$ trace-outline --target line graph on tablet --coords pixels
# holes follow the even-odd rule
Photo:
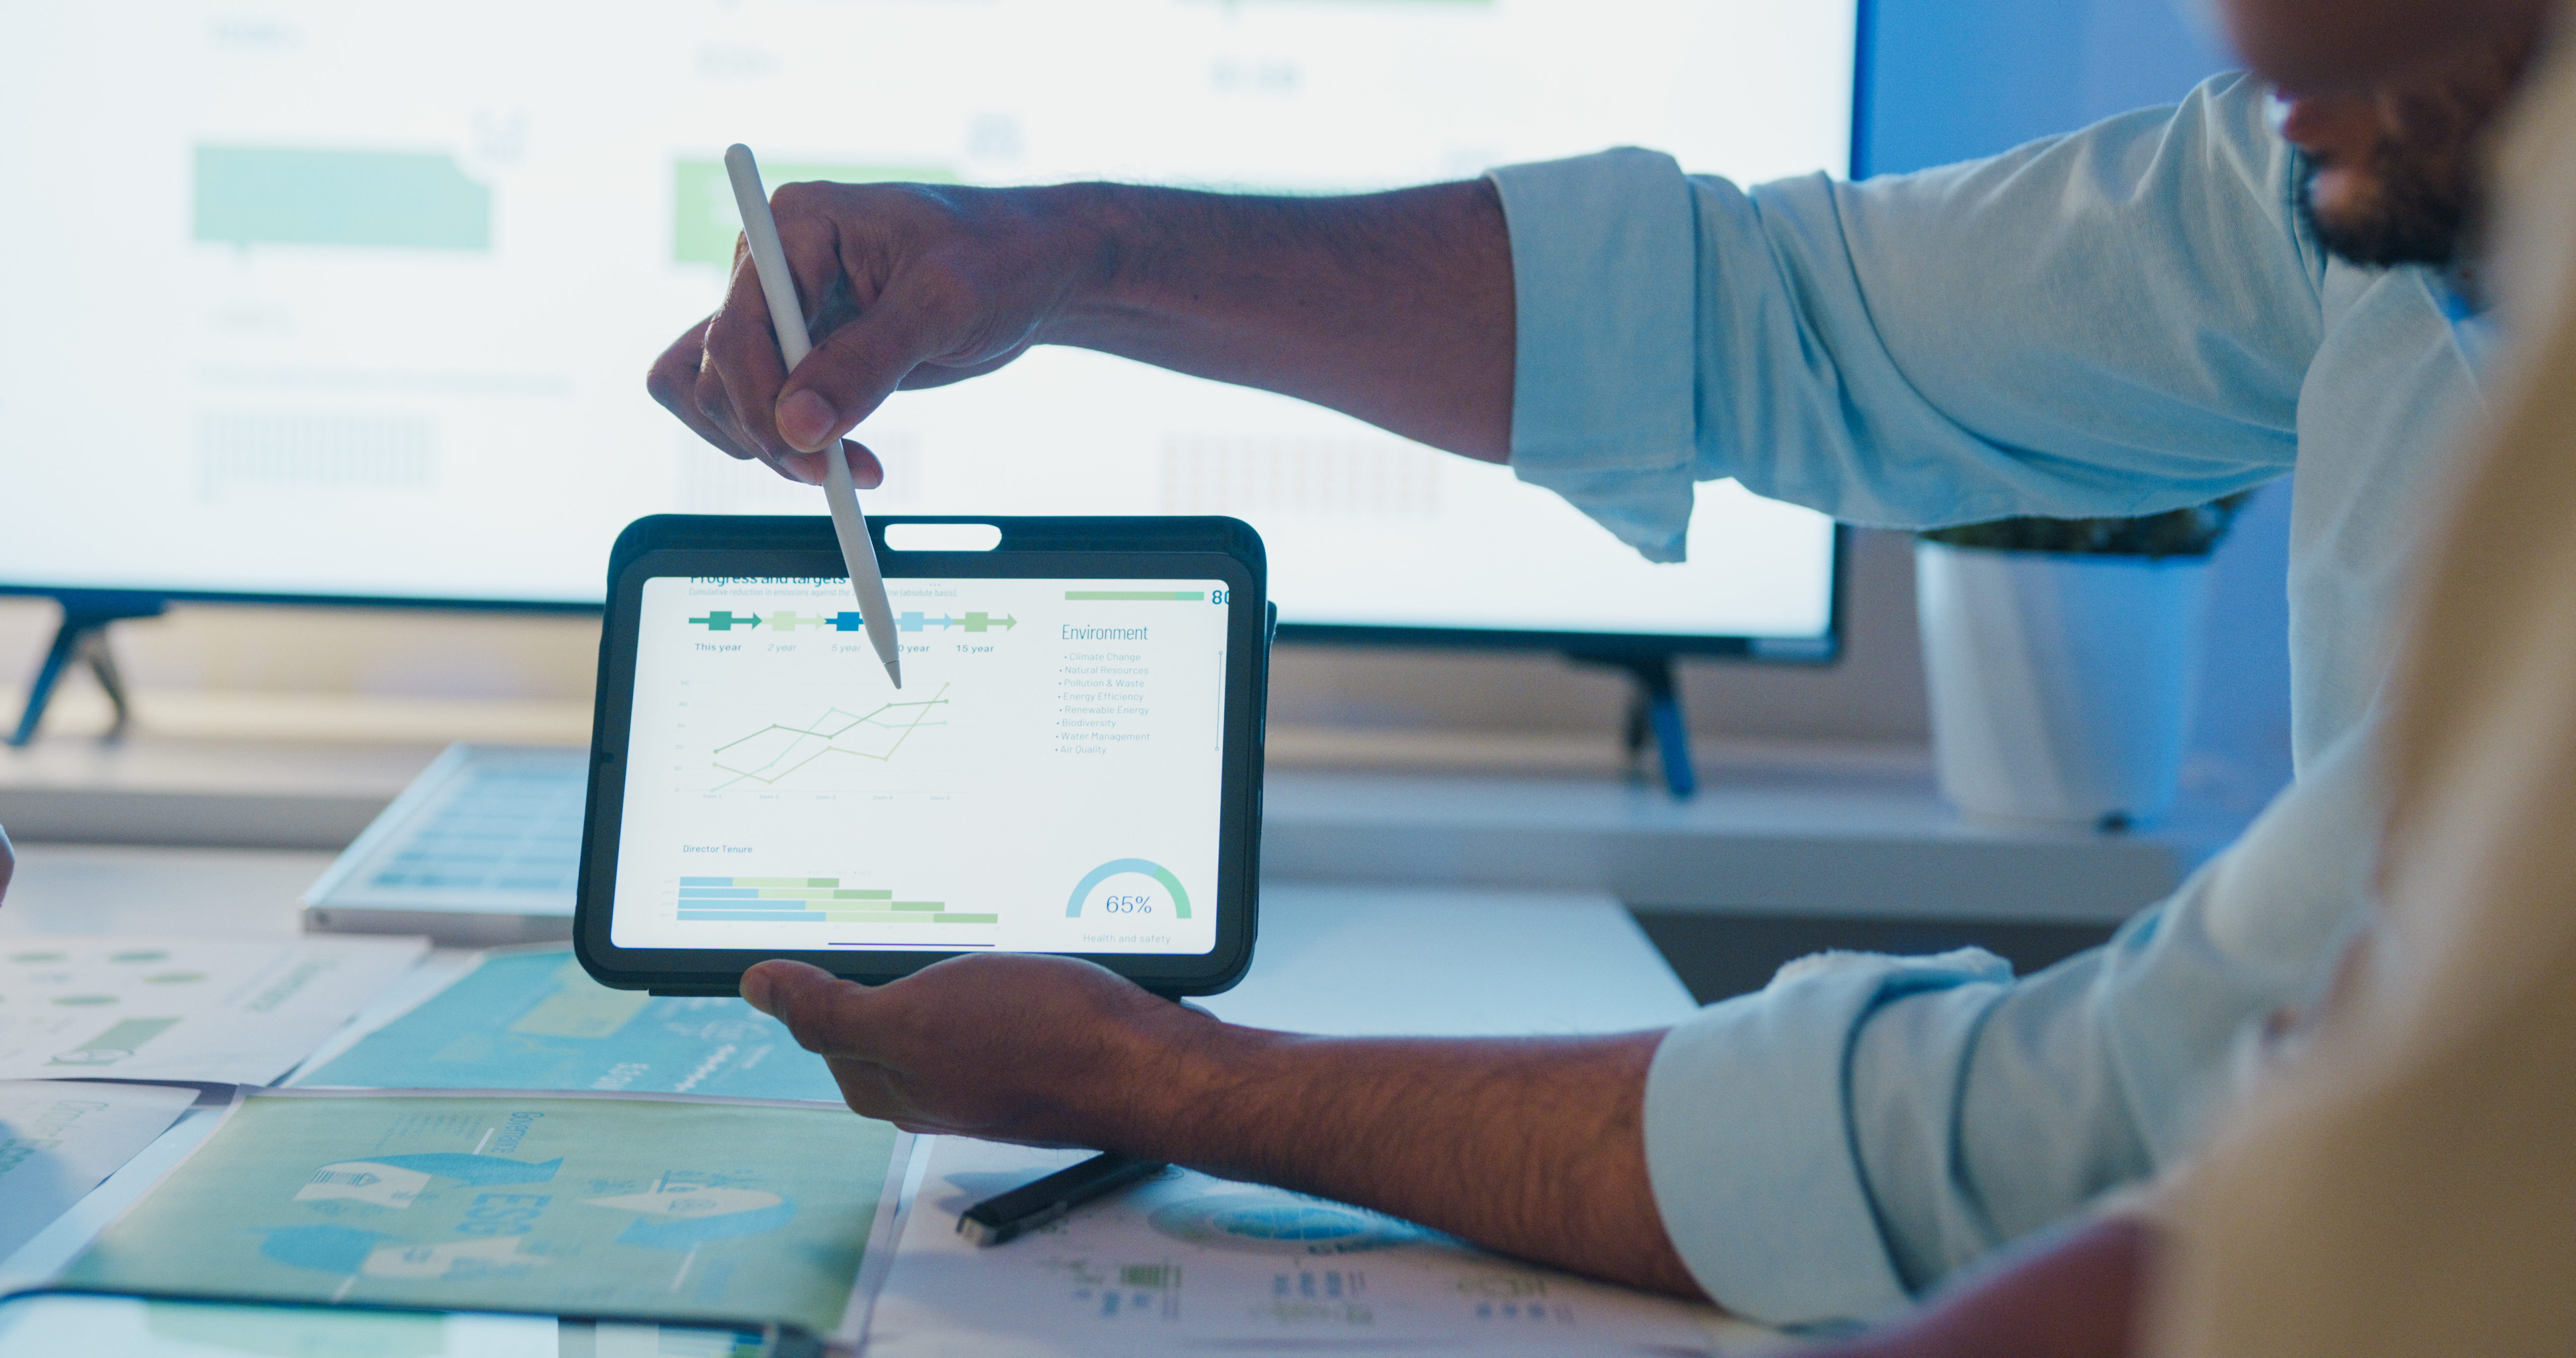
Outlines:
[[[836,756],[888,765],[921,728],[945,726],[951,685],[942,684],[930,699],[884,703],[859,714],[833,706],[809,722],[774,723],[713,748],[711,764],[725,778],[709,790],[720,792],[748,781],[772,788],[820,761]]]

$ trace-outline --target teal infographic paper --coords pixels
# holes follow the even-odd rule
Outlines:
[[[842,1097],[823,1060],[799,1046],[783,1026],[735,997],[660,997],[604,987],[588,978],[568,948],[494,954],[427,1001],[297,1082],[305,1086],[589,1090],[839,1102]]]
[[[295,1301],[364,1302],[452,1309],[538,1310],[651,1319],[776,1320],[830,1333],[851,1296],[898,1139],[894,1127],[837,1110],[644,1099],[311,1093],[249,1096],[213,1135],[67,1270],[64,1281],[82,1286]]]

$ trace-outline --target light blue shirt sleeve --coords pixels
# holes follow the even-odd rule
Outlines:
[[[1912,528],[2025,514],[2071,517],[2142,514],[2193,504],[2278,477],[2293,465],[2300,388],[2324,333],[2324,258],[2296,224],[2293,153],[2265,128],[2260,87],[2232,76],[2209,82],[2178,108],[2134,114],[1982,162],[1852,184],[1817,175],[1742,189],[1722,179],[1686,176],[1668,156],[1634,149],[1492,171],[1509,227],[1518,298],[1512,462],[1520,478],[1555,490],[1652,560],[1682,558],[1695,481],[1722,479],[1856,523]]]
[[[1649,1067],[1644,1130],[1654,1198],[1678,1253],[1715,1301],[1751,1318],[1782,1325],[1878,1317],[1998,1245],[2067,1218],[2100,1194],[2148,1176],[2183,1153],[2229,1089],[2234,1054],[2248,1025],[2324,983],[2342,936],[2366,917],[2379,807],[2365,723],[2170,899],[2130,920],[2109,944],[2018,982],[1998,958],[1973,950],[1922,959],[1833,953],[1789,965],[1764,991],[1710,1006],[1668,1034]]]
[[[2133,515],[2198,503],[2290,471],[2301,443],[2301,403],[2336,306],[2325,259],[2296,221],[2294,156],[2265,126],[2259,87],[2222,77],[2174,109],[2135,114],[1982,162],[1850,185],[1818,176],[1742,189],[1637,149],[1493,172],[1511,233],[1519,317],[1512,460],[1519,477],[1557,491],[1651,560],[1683,556],[1695,482],[1720,478],[1851,521],[1909,528],[2014,515]],[[2376,819],[2361,724],[2319,756],[2242,840],[2100,949],[2019,981],[1981,952],[1920,959],[1837,955],[1790,967],[1764,992],[1710,1007],[1664,1039],[1648,1076],[1645,1137],[1656,1202],[1679,1253],[1714,1299],[1757,1320],[1791,1323],[1878,1316],[1976,1257],[2172,1160],[2227,1088],[2230,1052],[2250,1021],[2304,994],[2330,963],[2338,935],[2365,912]],[[2420,319],[2390,293],[2378,330],[2344,342],[2394,345]],[[2343,654],[2365,688],[2377,670]],[[2381,466],[2359,459],[2327,480]]]

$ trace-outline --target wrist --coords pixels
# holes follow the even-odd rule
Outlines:
[[[1041,267],[1054,284],[1055,299],[1034,330],[1033,343],[1098,347],[1117,330],[1119,319],[1141,309],[1134,299],[1121,296],[1128,263],[1139,247],[1138,227],[1143,218],[1132,186],[1103,183],[1071,183],[1028,189],[1022,205],[1024,219],[1038,238]]]
[[[1095,1144],[1143,1158],[1183,1163],[1205,1160],[1221,1137],[1221,1111],[1237,1102],[1236,1090],[1254,1079],[1270,1048],[1285,1039],[1284,1035],[1234,1026],[1181,1004],[1157,1000],[1158,1010],[1136,1025],[1114,1065],[1115,1078],[1095,1084],[1083,1121],[1096,1131]]]

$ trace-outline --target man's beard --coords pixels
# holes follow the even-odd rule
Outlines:
[[[2379,99],[2381,130],[2358,177],[2366,185],[2355,201],[2325,212],[2314,201],[2315,164],[2305,165],[2298,192],[2301,216],[2320,244],[2336,256],[2362,266],[2380,268],[2417,265],[2460,269],[2478,246],[2489,132],[2513,97],[2536,44],[2536,34],[2476,56],[2441,80],[2385,93]]]
[[[2299,208],[2308,228],[2327,251],[2348,262],[2373,269],[2417,265],[2448,269],[2462,261],[2475,234],[2480,196],[2469,176],[2441,158],[2419,155],[2424,149],[2384,140],[2372,151],[2371,175],[2374,191],[2365,205],[2322,216],[2313,201],[2314,165],[2307,166],[2300,185]]]

